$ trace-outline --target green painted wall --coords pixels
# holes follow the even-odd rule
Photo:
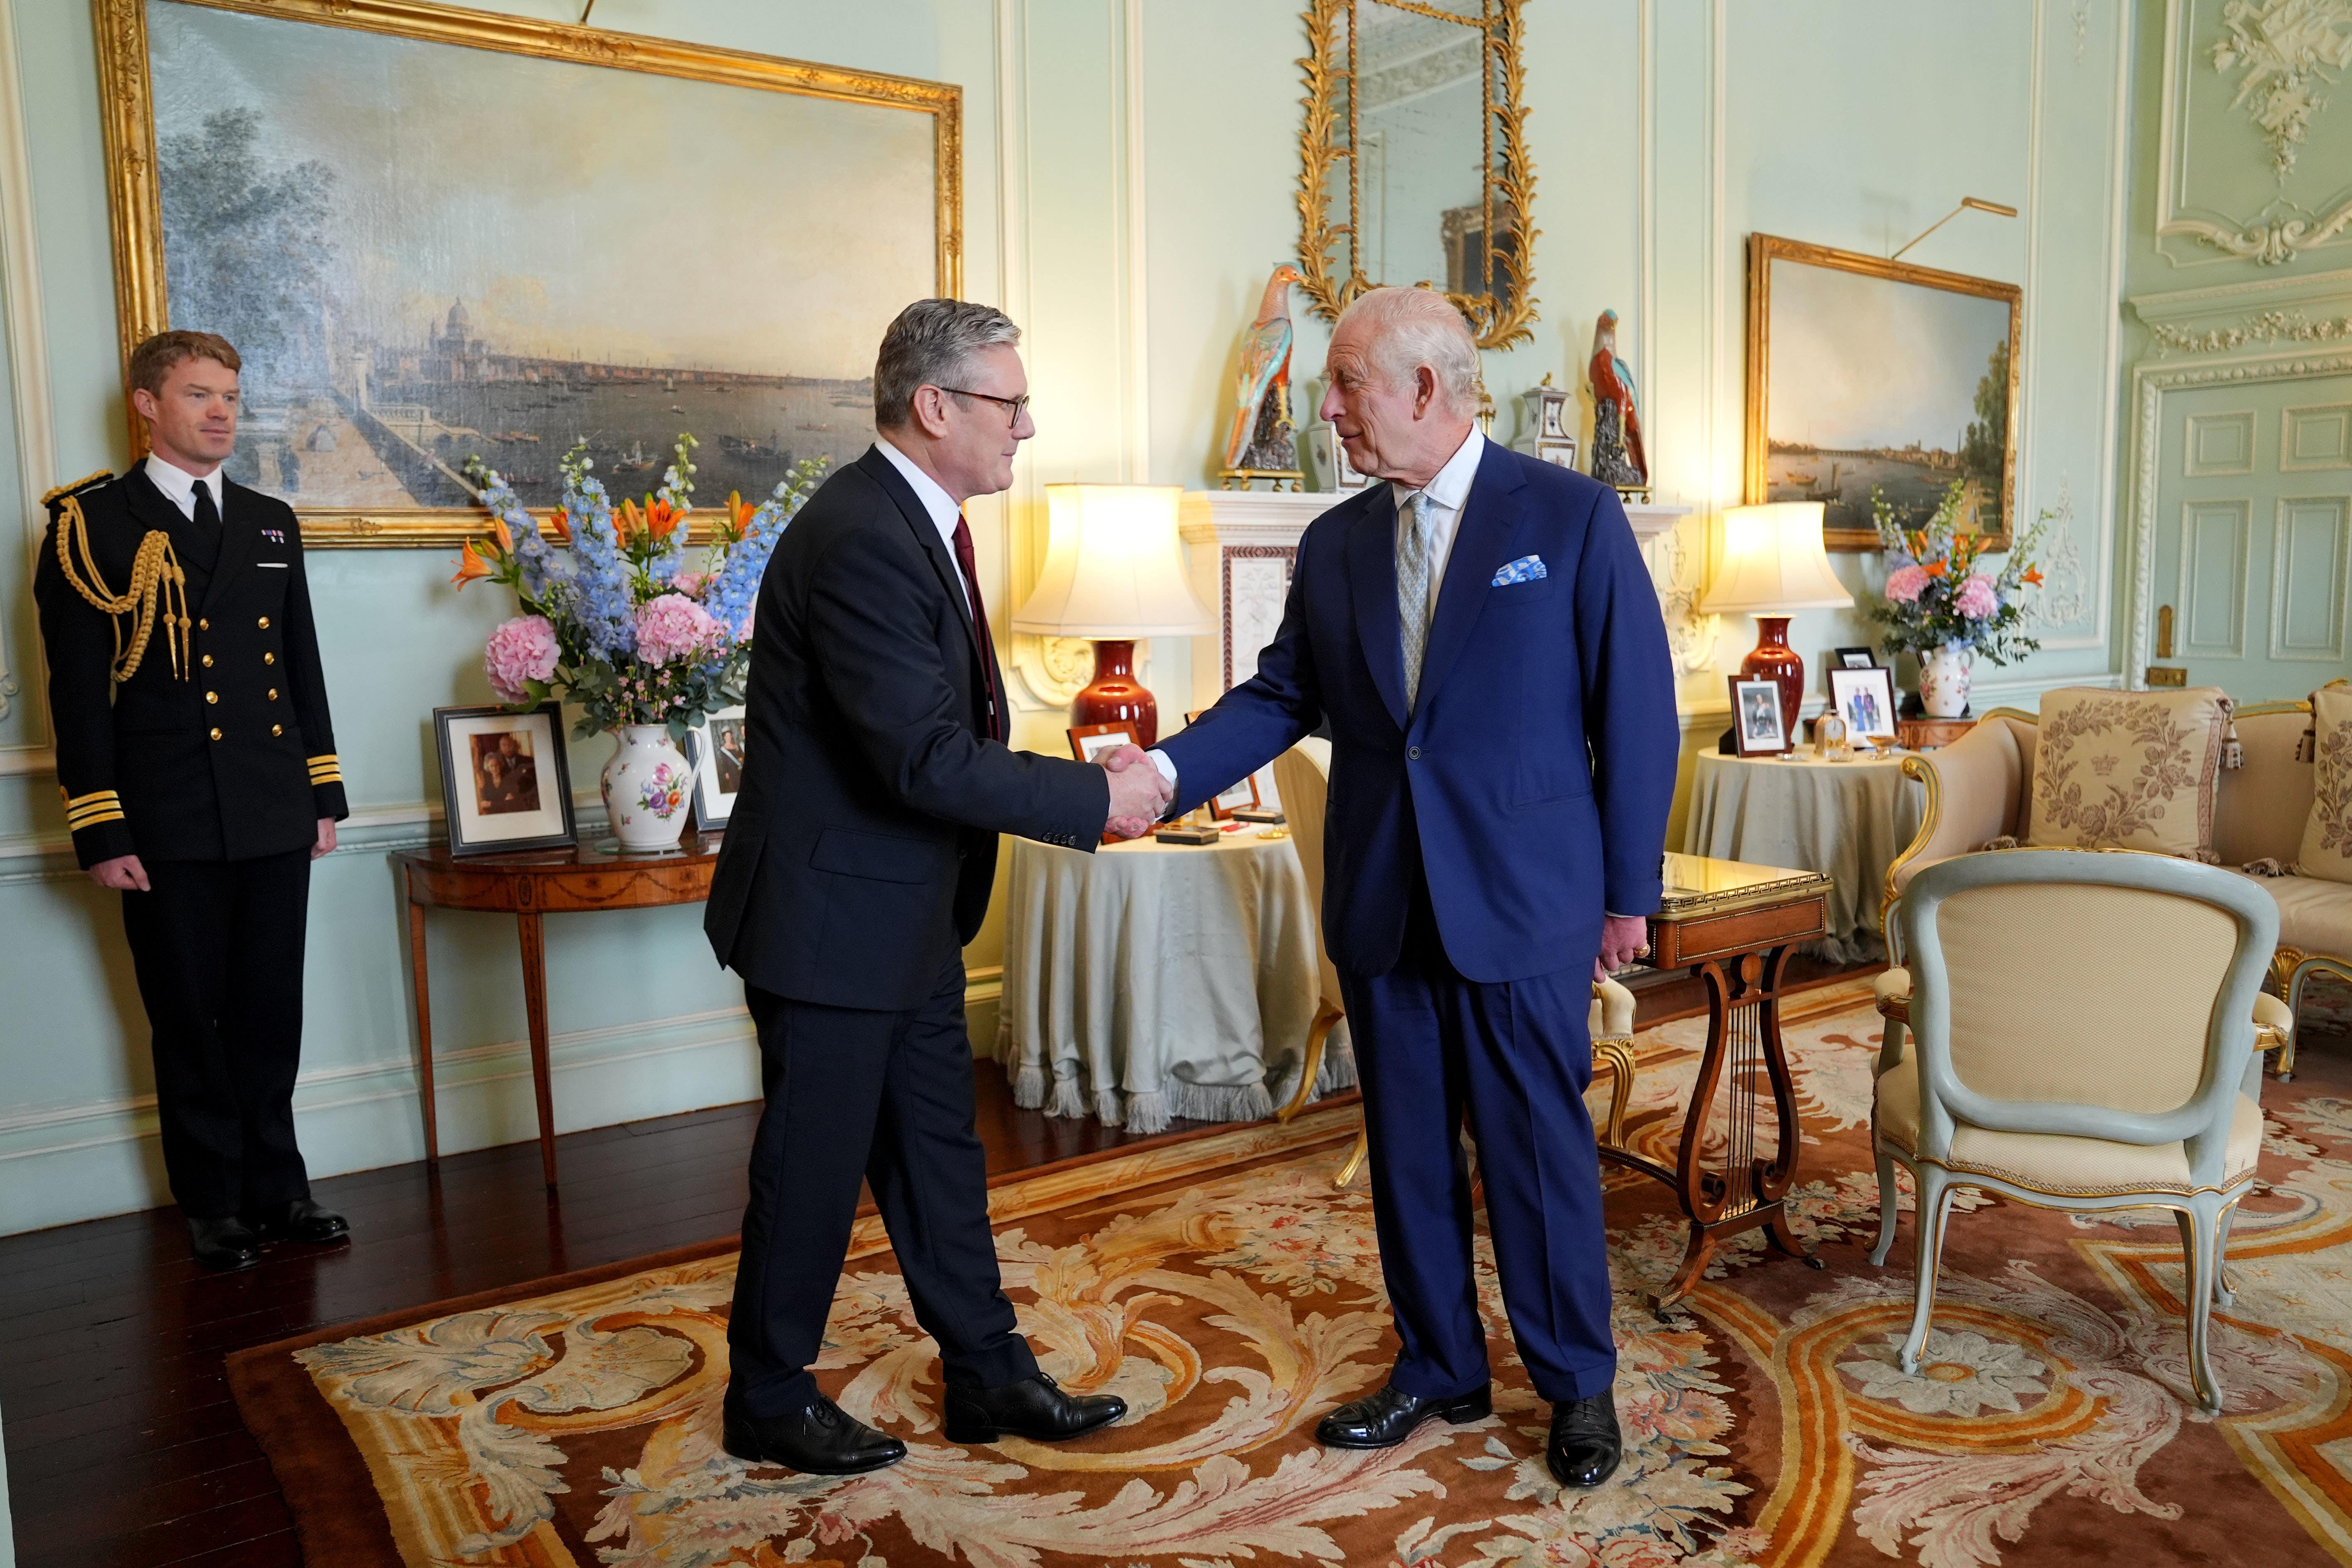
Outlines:
[[[2000,700],[2108,673],[2119,247],[2131,59],[2124,6],[2013,0],[1893,8],[1859,0],[1539,0],[1527,8],[1529,127],[1537,172],[1536,341],[1487,362],[1507,440],[1521,388],[1578,382],[1597,312],[1615,307],[1646,393],[1662,499],[1693,504],[1659,570],[1687,591],[1706,579],[1713,509],[1739,500],[1744,235],[1754,229],[1884,255],[1970,194],[2024,208],[2016,223],[1972,216],[1938,233],[1914,258],[2027,284],[2025,506],[2068,504],[2086,589],[2042,656],[1985,681]],[[799,0],[601,0],[599,24],[960,83],[964,88],[966,289],[1024,321],[1041,432],[1005,504],[972,509],[992,615],[1005,624],[1042,552],[1041,484],[1072,478],[1202,484],[1226,411],[1237,337],[1273,265],[1295,249],[1299,31],[1295,5],[1255,0],[888,0],[851,7]],[[487,700],[477,650],[503,605],[449,589],[440,552],[323,552],[311,558],[345,768],[359,815],[316,880],[305,1074],[296,1098],[306,1150],[320,1174],[417,1158],[420,1144],[393,849],[425,840],[436,786],[425,715],[435,704]],[[160,1203],[142,1016],[130,984],[114,905],[70,869],[53,780],[16,751],[0,791],[0,1233]],[[550,931],[559,1123],[572,1128],[751,1098],[757,1082],[738,989],[712,963],[691,910],[556,920]],[[0,0],[23,65],[57,478],[120,464],[121,410],[89,7],[79,0]],[[435,916],[432,942],[445,1149],[528,1137],[532,1125],[511,926],[489,917]],[[1753,622],[1738,616],[1702,640],[1684,689],[1692,743],[1710,743]],[[25,549],[0,552],[0,629],[12,669],[34,668]],[[1803,617],[1797,644],[1807,655],[1866,637],[1857,612]],[[976,1035],[993,1031],[989,973],[1002,948],[993,926],[973,946]],[[0,721],[0,748],[45,740],[38,694],[26,692]],[[1190,689],[1187,650],[1153,647],[1148,678],[1164,694]],[[1059,751],[1059,712],[1024,711],[1015,742]],[[1319,368],[1325,324],[1301,321],[1299,377]],[[591,789],[607,743],[574,747],[573,774]],[[577,16],[571,0],[503,6],[531,16]],[[1843,579],[1866,591],[1876,566],[1842,556]]]

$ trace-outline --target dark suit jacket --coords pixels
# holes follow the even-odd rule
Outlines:
[[[941,966],[978,931],[991,894],[1000,832],[1091,850],[1109,810],[1107,775],[1094,765],[1012,751],[986,735],[985,679],[996,679],[993,649],[979,647],[950,552],[903,477],[876,450],[830,478],[791,522],[763,576],[754,611],[742,776],[707,909],[706,931],[720,960],[759,988],[803,1001],[867,1009],[909,1009],[933,994]]]
[[[1328,721],[1334,747],[1326,826],[1325,940],[1335,964],[1359,975],[1385,973],[1398,960],[1414,863],[1422,865],[1447,957],[1466,979],[1492,983],[1591,965],[1605,911],[1643,915],[1659,904],[1663,843],[1680,748],[1671,659],[1654,590],[1616,493],[1590,479],[1488,443],[1457,529],[1425,650],[1417,706],[1405,711],[1394,559],[1395,503],[1384,483],[1317,518],[1303,535],[1283,621],[1253,677],[1161,747],[1179,770],[1178,806],[1213,796]],[[1494,586],[1499,567],[1539,555],[1545,577]]]
[[[110,679],[118,625],[127,643],[133,617],[110,618],[78,593],[61,571],[57,548],[67,491],[51,498],[51,521],[36,570],[35,592],[47,658],[59,780],[79,860],[84,867],[130,853],[158,860],[237,860],[289,851],[315,843],[318,818],[347,816],[296,515],[283,501],[224,479],[222,531],[207,542],[139,468],[123,478],[74,488],[100,579],[97,591],[116,595],[129,591],[133,556],[149,531],[165,531],[185,573],[194,667],[176,678],[160,616],[136,672],[118,688]]]

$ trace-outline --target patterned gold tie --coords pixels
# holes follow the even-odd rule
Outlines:
[[[1406,500],[1405,527],[1397,545],[1398,605],[1407,710],[1410,714],[1415,703],[1427,634],[1429,593],[1434,531],[1425,492],[1416,492]]]

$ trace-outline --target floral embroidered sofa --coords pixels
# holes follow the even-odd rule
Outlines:
[[[2280,907],[2280,932],[2269,984],[2287,1004],[2283,1015],[2291,1021],[2309,976],[2324,972],[2352,980],[2352,882],[2294,873],[2313,807],[2315,768],[2301,752],[2313,721],[2313,704],[2309,700],[2251,705],[2235,712],[2235,731],[2243,761],[2217,773],[2210,836],[2213,859],[2260,885]],[[2037,715],[2012,709],[1993,710],[1952,746],[1905,759],[1903,771],[1924,784],[1927,794],[1920,832],[1889,868],[1882,905],[1882,925],[1912,878],[1927,866],[1996,844],[2026,839],[2040,727]],[[2281,1047],[2280,1076],[2294,1072],[2292,1024],[2265,1034],[2265,1047]]]

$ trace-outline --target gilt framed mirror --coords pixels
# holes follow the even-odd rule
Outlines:
[[[1301,269],[1317,313],[1332,320],[1357,295],[1385,283],[1441,288],[1465,313],[1481,349],[1499,349],[1530,339],[1537,316],[1530,266],[1537,231],[1528,221],[1535,177],[1525,138],[1520,15],[1523,0],[1311,0],[1307,21],[1306,115],[1301,135]]]

